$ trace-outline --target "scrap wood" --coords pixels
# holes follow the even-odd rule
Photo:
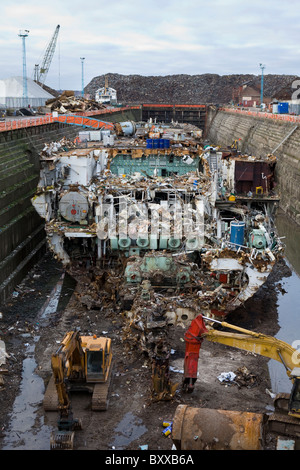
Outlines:
[[[76,97],[73,91],[66,90],[61,95],[56,98],[52,98],[46,101],[45,106],[46,107],[51,109],[51,111],[56,111],[61,113],[72,112],[81,112],[104,109],[107,107],[102,104],[100,104],[93,100],[89,100],[82,97]]]

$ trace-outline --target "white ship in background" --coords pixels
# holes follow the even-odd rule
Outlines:
[[[95,94],[95,101],[101,104],[117,104],[117,94],[116,90],[108,86],[108,81],[106,76],[105,78],[105,86],[98,89]]]

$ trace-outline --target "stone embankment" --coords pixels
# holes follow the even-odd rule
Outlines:
[[[295,221],[300,225],[300,156],[299,152],[300,142],[300,122],[289,122],[277,119],[268,119],[260,117],[250,116],[246,114],[229,112],[221,110],[210,109],[208,113],[208,127],[206,135],[208,140],[215,145],[227,146],[231,145],[234,140],[239,140],[239,149],[244,153],[256,156],[263,156],[269,154],[274,154],[277,158],[277,180],[281,199],[280,206]]]

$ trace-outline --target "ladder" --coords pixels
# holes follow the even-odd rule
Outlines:
[[[296,127],[291,130],[288,134],[278,145],[272,152],[273,155],[275,151],[290,137],[295,131],[298,127],[298,124]]]

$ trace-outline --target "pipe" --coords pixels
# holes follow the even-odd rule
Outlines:
[[[186,405],[179,405],[175,412],[172,428],[172,439],[177,450],[262,450],[262,446],[265,420],[264,415],[255,413],[223,410],[217,410],[205,408],[193,408]]]

